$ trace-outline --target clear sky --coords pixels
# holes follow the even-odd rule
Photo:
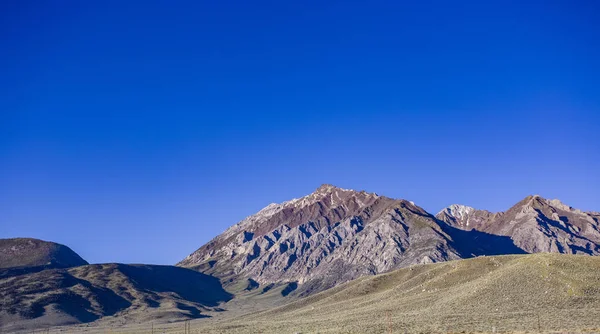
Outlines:
[[[460,203],[496,211],[504,210],[531,193],[558,199],[584,210],[600,210],[600,6],[597,1],[271,1],[8,1],[0,1],[0,237],[28,236],[65,243],[91,262],[175,263],[231,225],[269,204],[308,194],[323,183],[409,199],[433,213],[450,204]]]

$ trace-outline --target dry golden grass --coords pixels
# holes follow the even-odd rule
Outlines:
[[[218,317],[191,321],[191,333],[495,333],[600,333],[600,257],[548,254],[528,255],[486,257],[411,267],[380,275],[362,278],[312,296],[269,310],[228,318],[225,311]],[[149,333],[149,323],[112,328],[112,332]],[[156,326],[156,333],[184,333],[181,322]],[[71,331],[106,332],[107,327],[65,328]]]

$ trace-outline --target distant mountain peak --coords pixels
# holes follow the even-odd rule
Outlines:
[[[331,184],[321,184],[315,191],[315,192],[324,193],[324,192],[341,191],[353,191],[350,189],[345,189],[335,186]]]
[[[436,218],[441,220],[452,226],[461,228],[462,229],[476,229],[488,221],[490,216],[495,214],[485,210],[479,210],[469,206],[457,204],[453,204],[445,208],[436,214]]]
[[[528,196],[513,207],[521,207],[526,206],[534,209],[542,207],[550,207],[561,210],[566,211],[570,211],[578,213],[584,213],[583,211],[574,208],[568,205],[563,203],[560,199],[548,199],[536,194],[537,195],[532,195]]]
[[[526,197],[516,205],[522,204],[524,205],[534,203],[538,203],[547,204],[551,201],[556,201],[561,202],[558,200],[550,200],[538,194],[533,194],[535,195],[530,195]]]
[[[184,259],[178,265],[208,267],[206,273],[213,274],[225,279],[232,277],[249,277],[260,284],[283,282],[313,283],[302,287],[307,291],[316,291],[367,274],[381,273],[398,267],[421,263],[437,262],[460,257],[434,218],[424,210],[408,201],[390,198],[367,192],[340,188],[329,184],[324,184],[308,195],[278,204],[270,204],[256,214],[248,217],[212,240]]]
[[[600,226],[598,216],[569,206],[557,199],[547,199],[537,194],[527,196],[506,211],[493,214],[482,210],[471,211],[461,206],[451,206],[438,213],[437,218],[452,226],[466,230],[474,229],[490,234],[509,236],[517,246],[529,253],[544,252],[552,252],[595,255],[600,254]]]
[[[362,193],[374,195],[379,196],[375,193],[369,193],[363,190],[357,190],[345,188],[343,188],[330,184],[322,184],[311,194],[320,193],[325,193],[325,194],[337,192],[356,193]]]
[[[346,202],[354,200],[363,205],[379,197],[376,193],[368,193],[364,191],[359,191],[341,188],[330,184],[323,184],[314,191],[314,192],[305,196],[287,201],[280,204],[281,209],[292,206],[296,208],[300,208],[315,204],[316,203],[322,201],[327,201],[329,206],[337,206],[344,205]]]
[[[457,204],[453,204],[441,210],[438,214],[440,214],[445,213],[457,218],[462,218],[468,216],[468,215],[476,210],[475,208],[469,206]]]

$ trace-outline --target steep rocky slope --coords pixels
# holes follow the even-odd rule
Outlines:
[[[261,284],[284,282],[298,282],[303,293],[318,291],[367,274],[375,274],[414,264],[437,262],[461,258],[460,251],[453,246],[452,237],[440,227],[435,218],[419,207],[408,201],[392,199],[375,194],[342,189],[329,185],[323,185],[310,195],[279,204],[271,204],[256,214],[241,221],[181,261],[178,265],[196,268],[225,279],[232,277],[247,277]]]
[[[495,218],[497,214],[484,210],[480,210],[467,206],[455,204],[444,209],[437,214],[436,217],[441,220],[452,226],[466,230],[470,230],[474,229],[476,230],[480,229],[490,221]]]
[[[231,299],[231,295],[223,290],[220,283],[217,279],[192,270],[171,266],[107,264],[81,266],[67,269],[52,269],[0,279],[0,331],[12,331],[25,328],[45,328],[49,326],[91,322],[104,317],[118,316],[118,321],[122,322],[158,320],[162,318],[175,319],[203,317],[206,311],[215,310],[219,303]]]
[[[599,215],[574,209],[556,200],[547,200],[537,196],[529,196],[505,212],[495,213],[460,205],[452,205],[433,216],[411,202],[359,191],[347,190],[324,184],[310,195],[279,204],[272,204],[238,223],[181,261],[178,265],[192,268],[219,277],[225,282],[248,279],[248,289],[261,285],[293,283],[289,289],[298,288],[297,295],[310,294],[362,276],[380,273],[415,264],[435,262],[486,255],[519,254],[542,252],[552,252],[595,255],[600,253]]]
[[[600,229],[599,216],[595,213],[587,213],[564,204],[557,200],[548,200],[536,195],[527,197],[505,212],[495,213],[457,205],[450,206],[437,214],[437,218],[454,227],[465,230],[475,230],[491,234],[510,237],[516,246],[529,253],[544,252],[555,252],[559,253],[596,255],[600,254]]]
[[[11,239],[0,239],[0,277],[11,275],[17,273],[32,272],[52,268],[65,268],[89,264],[68,247],[60,244],[29,238],[13,238]]]

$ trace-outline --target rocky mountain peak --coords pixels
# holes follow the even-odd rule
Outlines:
[[[322,185],[318,187],[315,191],[315,192],[320,193],[325,193],[334,191],[338,190],[343,191],[350,191],[347,189],[340,188],[330,184],[322,184]]]
[[[268,232],[270,228],[274,228],[282,216],[289,220],[291,212],[297,213],[306,210],[310,211],[313,216],[318,213],[323,214],[332,210],[343,211],[349,211],[358,210],[371,204],[379,198],[377,194],[341,188],[326,184],[316,189],[313,193],[281,203],[273,203],[264,208],[254,215],[248,217],[234,226],[233,230],[243,229],[248,231],[252,231],[258,229],[261,233]],[[291,218],[290,224],[295,225],[295,220]],[[304,215],[302,219],[306,218]]]
[[[339,188],[330,184],[323,184],[312,193],[303,197],[282,203],[283,206],[288,206],[292,205],[298,207],[302,207],[313,204],[320,201],[325,201],[330,206],[338,206],[348,204],[349,201],[355,201],[361,205],[378,198],[379,196],[374,193],[368,193],[364,191],[357,191],[350,189]]]
[[[529,203],[527,204],[534,205],[544,205],[548,204],[548,200],[545,198],[541,196],[536,194],[537,195],[532,195],[527,197],[531,199],[529,199]]]
[[[554,252],[576,254],[600,254],[600,226],[598,217],[571,207],[556,199],[547,199],[539,195],[529,195],[504,212],[493,214],[482,210],[469,211],[459,206],[451,207],[441,211],[436,217],[450,225],[465,230],[473,229],[490,234],[506,236],[510,237],[516,246],[529,253],[544,252]]]
[[[458,218],[459,219],[463,219],[476,210],[476,209],[473,208],[468,206],[457,204],[453,204],[449,206],[440,211],[438,214],[446,214],[452,217]]]
[[[506,212],[518,210],[524,213],[529,212],[533,214],[547,211],[553,213],[555,213],[557,210],[566,212],[570,212],[578,214],[587,214],[580,210],[565,204],[558,199],[547,199],[539,195],[530,195],[518,203]]]
[[[494,213],[455,203],[442,210],[434,217],[412,202],[390,198],[371,193],[340,188],[326,183],[308,195],[281,203],[273,203],[238,223],[184,259],[178,265],[198,268],[204,272],[228,281],[250,279],[257,284],[273,284],[287,282],[298,284],[298,293],[312,293],[361,276],[379,273],[414,264],[435,262],[486,254],[515,254],[527,252],[550,252],[600,254],[600,240],[599,217],[572,208],[557,200],[547,200],[538,195],[528,196],[505,212]]]
[[[309,195],[278,204],[271,204],[253,215],[246,218],[193,253],[178,264],[184,266],[199,266],[207,269],[206,273],[214,274],[220,277],[245,277],[262,284],[281,282],[313,283],[313,288],[303,287],[313,292],[366,274],[373,274],[412,264],[459,258],[434,218],[424,210],[410,202],[384,197],[377,194],[340,188],[325,183]]]
[[[240,223],[247,230],[251,230],[257,228],[265,228],[261,226],[273,217],[277,217],[283,215],[287,217],[290,211],[299,212],[307,207],[309,209],[318,206],[319,212],[324,213],[325,211],[337,209],[342,211],[355,210],[365,207],[371,204],[380,197],[377,194],[340,188],[329,184],[323,184],[312,193],[305,196],[280,203],[271,203],[256,214],[248,217]]]
[[[494,214],[485,210],[479,210],[469,206],[457,204],[453,204],[445,208],[438,213],[436,217],[451,226],[467,230],[479,228],[489,220]]]

